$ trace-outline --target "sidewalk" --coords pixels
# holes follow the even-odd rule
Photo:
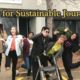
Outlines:
[[[11,69],[7,71],[6,72],[5,65],[5,55],[3,55],[2,62],[1,70],[0,75],[0,80],[11,80],[11,73],[12,75]],[[27,70],[26,70],[22,68],[19,70],[21,70],[19,74],[16,79],[17,80],[32,80],[32,77],[31,76],[29,77],[28,78],[26,72],[27,74]],[[80,80],[80,67],[72,70],[72,74],[74,78],[74,80]],[[67,76],[63,66],[61,58],[59,59],[58,59],[57,63],[60,69],[62,75],[66,78],[67,78]],[[74,61],[73,62],[79,61],[80,59],[80,55],[73,54],[75,55],[73,57]]]
[[[5,68],[5,55],[3,55],[2,58],[2,62],[0,75],[0,79],[3,80],[11,80],[11,69],[7,71]]]
[[[72,72],[73,78],[75,80],[80,80],[80,67],[77,68],[73,69],[72,68]],[[60,57],[57,62],[58,65],[61,71],[61,74],[65,76],[67,79],[67,75],[64,69],[63,62],[62,64],[62,59]],[[74,53],[73,56],[73,63],[78,62],[76,61],[80,61],[80,53]]]

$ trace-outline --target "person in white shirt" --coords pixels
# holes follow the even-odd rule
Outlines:
[[[18,58],[18,56],[22,55],[21,54],[21,50],[23,45],[22,44],[22,37],[21,36],[17,34],[17,30],[15,26],[12,26],[11,31],[11,33],[8,37],[6,41],[4,41],[5,43],[6,48],[5,55],[10,57],[10,58],[12,61],[12,80],[17,80],[15,79],[16,75],[16,69]]]

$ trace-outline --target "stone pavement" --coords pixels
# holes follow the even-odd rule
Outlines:
[[[2,60],[1,69],[0,76],[0,80],[11,80],[11,74],[12,76],[11,68],[10,70],[6,70],[5,67],[5,55],[3,53]],[[19,76],[16,76],[16,80],[26,80],[26,75],[24,75],[27,71],[24,69],[20,70],[23,71],[19,73]],[[24,70],[25,70],[25,71],[24,72]]]
[[[11,80],[11,69],[7,71],[4,66],[5,66],[5,56],[3,54],[2,63],[0,75],[0,80]],[[19,74],[16,79],[17,80],[32,80],[31,77],[27,77],[26,74],[27,71],[23,69]],[[72,74],[74,78],[74,80],[80,80],[80,67],[76,69],[74,69],[72,70]],[[66,78],[66,79],[63,80],[67,80],[67,77],[66,73],[62,64],[62,62],[60,58],[57,62],[57,63],[60,68],[61,73],[64,78]],[[78,56],[79,55],[74,55],[76,56],[76,60],[74,56],[73,55],[74,61],[72,62],[75,62],[79,60],[80,60],[80,55]]]
[[[0,75],[0,80],[11,80],[11,70],[8,70],[8,72],[5,68],[5,56],[3,54],[2,58],[2,62]]]
[[[73,78],[75,80],[80,80],[80,67],[77,68],[73,69],[72,68],[72,72]],[[62,58],[58,59],[57,63],[61,71],[61,74],[65,76],[67,79],[67,76],[63,66],[62,59],[60,59]],[[73,56],[73,63],[77,63],[75,62],[80,61],[80,53],[76,52],[78,53],[74,53]]]

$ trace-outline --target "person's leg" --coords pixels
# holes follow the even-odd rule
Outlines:
[[[25,62],[27,68],[28,70],[30,66],[29,65],[29,57],[27,55]]]
[[[71,70],[72,69],[76,68],[80,66],[80,60],[79,62],[73,63],[70,65]]]
[[[14,52],[14,54],[12,58],[12,76],[13,80],[15,80],[16,74],[16,69],[18,58],[16,54],[16,52]]]
[[[54,66],[55,64],[54,64],[53,56],[50,57],[48,57],[48,59],[51,65],[51,66]],[[59,75],[60,78],[60,80],[62,80],[62,77],[59,69],[58,66],[57,66],[57,71],[58,71],[57,75]],[[56,64],[56,65],[58,65]]]
[[[66,72],[68,76],[69,80],[73,80],[72,73],[71,75],[71,70],[69,65],[71,63],[70,58],[66,55],[64,56],[62,56],[63,64]],[[69,62],[70,60],[70,63]]]
[[[36,60],[34,59],[36,58],[32,59],[32,73],[33,79],[31,80],[36,80],[34,79],[39,80],[40,80],[40,73],[39,71],[38,76],[37,73],[39,68],[38,61]],[[37,78],[35,77],[37,76]]]
[[[2,53],[0,53],[0,72],[1,70],[1,65],[2,57]]]
[[[12,59],[12,80],[15,80],[16,74],[16,69],[18,58],[16,54],[16,51],[12,51],[11,53],[10,51],[10,56]]]
[[[41,64],[45,67],[49,66],[48,65],[48,57],[43,55],[41,55],[40,58]]]
[[[31,72],[30,67],[30,63],[29,56],[27,56],[26,59],[25,63],[28,70],[27,76],[30,76],[31,73],[29,72]]]
[[[2,57],[2,53],[0,53],[0,67],[1,65]]]
[[[20,66],[23,68],[27,69],[27,64],[26,57],[23,57],[24,63]]]
[[[72,60],[73,54],[70,55],[69,65],[71,69],[72,69],[76,68],[80,66],[80,61],[75,63],[72,63]]]
[[[6,69],[9,68],[10,68],[11,60],[9,56],[4,56],[6,57],[5,64]]]
[[[29,64],[28,75],[29,77],[31,74],[31,56],[29,56]]]
[[[48,65],[48,57],[43,55],[41,56],[40,57],[41,65],[43,65],[43,67],[47,67]],[[49,73],[47,71],[43,73],[45,73],[45,78],[48,79],[50,78]]]

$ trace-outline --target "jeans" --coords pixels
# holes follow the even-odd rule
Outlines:
[[[24,59],[24,64],[21,66],[28,69],[30,68],[29,56],[26,56]]]
[[[28,70],[30,67],[29,60],[29,56],[25,58],[25,63]]]

